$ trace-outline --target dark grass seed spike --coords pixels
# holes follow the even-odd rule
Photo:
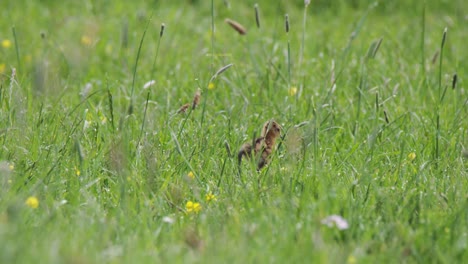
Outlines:
[[[383,40],[383,38],[380,38],[378,41],[376,46],[373,51],[372,57],[374,58],[376,55],[376,54],[380,47]]]
[[[380,111],[379,110],[379,97],[377,92],[376,94],[375,102],[376,108],[376,112]]]
[[[441,48],[442,50],[445,44],[447,33],[447,28],[445,28],[443,34],[441,45]]]
[[[431,63],[434,64],[436,63],[440,52],[438,51],[436,51],[433,56],[431,60]]]
[[[258,5],[257,2],[254,6],[255,13],[255,17],[257,28],[260,28],[260,21],[259,12]]]
[[[456,72],[453,76],[452,83],[452,89],[454,90],[456,88],[457,82],[457,74]]]
[[[161,25],[160,34],[160,38],[158,40],[155,56],[153,62],[151,73],[154,75],[155,74],[156,64],[157,59],[159,54],[159,50],[161,42],[162,37],[164,33],[165,28],[165,24],[163,22]]]
[[[445,97],[448,87],[446,84],[442,93],[442,95],[440,99],[440,103],[442,103],[442,102]]]
[[[439,98],[443,98],[441,97],[442,81],[442,75],[443,57],[443,53],[446,40],[447,34],[447,28],[445,28],[443,34],[440,49],[439,66]]]
[[[366,57],[366,59],[368,59],[372,58],[372,53],[375,48],[376,42],[377,41],[373,41],[369,47]]]
[[[390,123],[389,120],[388,116],[386,111],[384,109],[383,113],[384,111],[384,115],[386,123],[389,124]]]
[[[368,58],[366,59],[371,59],[375,58],[377,52],[382,42],[383,38],[380,38],[380,39],[373,41],[370,46],[366,57]]]
[[[289,17],[287,13],[285,16],[285,29],[286,33],[289,33],[290,28],[289,21]]]
[[[112,132],[115,132],[114,116],[113,103],[113,97],[110,91],[109,86],[108,88],[107,86],[107,91],[109,107],[110,115],[111,122]],[[108,86],[108,84],[106,85]]]
[[[160,33],[160,37],[162,37],[164,33],[165,28],[165,24],[163,22],[161,25]]]

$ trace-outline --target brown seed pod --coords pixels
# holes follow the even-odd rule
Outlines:
[[[192,109],[195,109],[199,104],[201,96],[201,91],[202,90],[198,89],[194,96],[192,104]]]
[[[239,23],[235,21],[228,18],[226,18],[225,21],[228,24],[234,29],[241,35],[245,35],[247,32],[245,28]]]
[[[178,114],[183,113],[185,113],[190,106],[190,105],[191,104],[187,103],[183,105],[182,105],[177,112]]]

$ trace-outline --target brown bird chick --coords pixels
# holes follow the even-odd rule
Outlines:
[[[238,153],[238,162],[240,166],[243,156],[247,156],[245,157],[250,158],[252,157],[252,151],[254,151],[255,156],[262,148],[264,138],[263,137],[259,137],[253,142],[254,146],[253,150],[252,148],[252,144],[250,143],[244,143]]]
[[[272,120],[266,122],[263,126],[261,136],[253,142],[254,146],[252,149],[252,144],[246,143],[242,146],[238,154],[239,170],[243,156],[250,158],[252,155],[252,150],[256,157],[259,153],[261,154],[258,161],[257,166],[257,170],[261,169],[269,162],[269,158],[275,147],[276,139],[280,136],[281,130],[281,126],[276,122]]]
[[[262,137],[264,137],[264,141],[263,148],[260,159],[259,160],[257,169],[259,170],[265,166],[269,162],[269,158],[275,147],[276,140],[280,137],[281,131],[281,126],[276,122],[272,120],[270,120],[265,123],[262,130]]]

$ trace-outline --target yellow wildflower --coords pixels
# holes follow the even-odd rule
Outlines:
[[[353,264],[357,263],[357,261],[356,257],[353,256],[353,255],[349,255],[351,256],[348,256],[347,261],[348,264]]]
[[[2,63],[0,63],[0,74],[3,74],[5,72],[6,68],[6,64]]]
[[[207,202],[216,201],[217,199],[217,198],[214,194],[210,192],[211,193],[206,194],[205,198]]]
[[[81,43],[86,46],[88,46],[92,44],[92,40],[89,36],[85,35],[84,34],[81,38]]]
[[[13,43],[9,40],[6,39],[2,41],[1,44],[3,48],[10,48],[12,44]]]
[[[208,85],[208,88],[209,90],[213,90],[215,88],[215,84],[212,82],[211,81]]]
[[[416,157],[416,154],[414,152],[410,152],[412,153],[409,153],[407,157],[409,161],[413,161]]]
[[[25,203],[27,206],[34,209],[38,208],[39,204],[39,200],[35,196],[31,196],[29,197],[28,197]]]
[[[74,167],[74,168],[76,176],[80,176],[81,174],[80,170],[75,166]]]
[[[297,94],[297,87],[294,86],[290,88],[289,91],[288,90],[290,96],[293,96]]]
[[[191,179],[194,179],[195,177],[194,173],[191,171],[186,175]]]
[[[201,203],[189,201],[186,204],[186,209],[187,213],[198,213],[202,208],[200,204]]]
[[[12,171],[14,170],[14,164],[12,163],[11,162],[8,166],[9,170]]]

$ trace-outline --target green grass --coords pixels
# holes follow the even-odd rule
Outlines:
[[[0,14],[0,217],[0,263],[245,263],[383,263],[465,263],[468,259],[468,158],[468,100],[465,82],[468,62],[466,1],[409,1],[386,1],[376,6],[369,1],[312,1],[305,11],[303,1],[274,4],[269,1],[81,1],[18,1],[3,2]],[[242,144],[259,135],[264,122],[273,118],[283,125],[283,136],[267,167],[257,173],[254,163],[244,162],[238,175],[237,152]],[[336,213],[350,223],[346,231],[322,224],[323,219]],[[191,101],[198,88],[202,91],[199,107],[177,115],[178,108]],[[228,17],[247,27],[247,35],[241,36],[223,21]],[[186,202],[201,203],[199,213],[187,212]],[[39,206],[33,210],[24,203],[31,196],[38,198]],[[261,28],[256,27],[253,4],[258,3]],[[290,32],[285,32],[285,13],[289,16]],[[217,71],[230,63],[234,65],[216,76]],[[217,200],[205,201],[206,194],[214,194]],[[148,89],[142,87],[151,79],[156,83]],[[452,90],[453,74],[457,74],[457,86]],[[161,38],[160,31],[162,22],[166,27]],[[448,28],[443,45],[443,29]],[[211,81],[215,89],[207,89]]]

